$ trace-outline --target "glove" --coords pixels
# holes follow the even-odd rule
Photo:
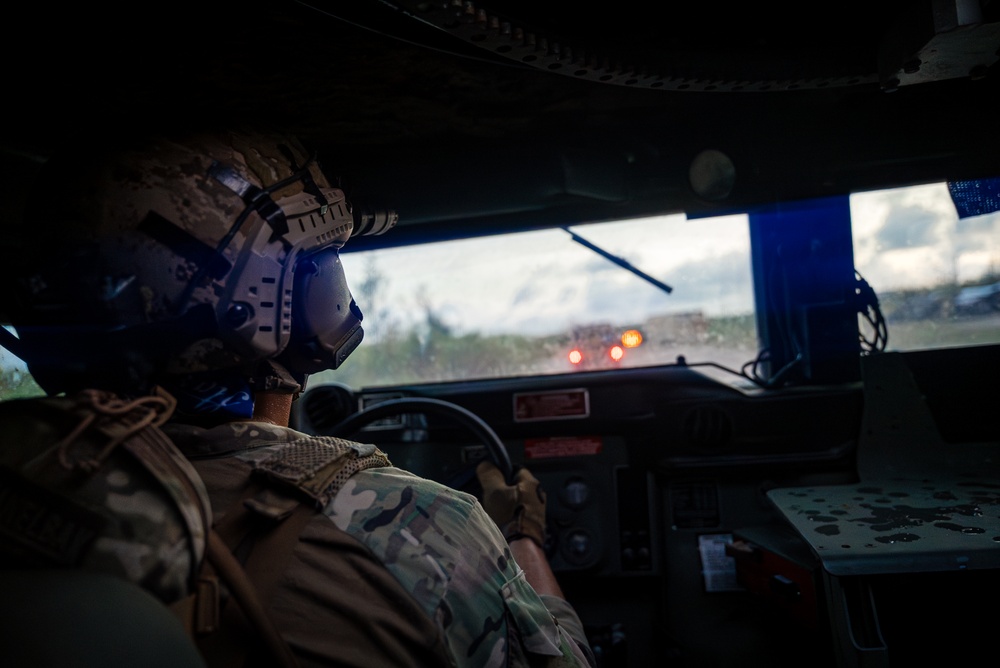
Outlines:
[[[483,460],[477,467],[476,474],[483,490],[482,504],[487,513],[499,527],[508,542],[523,538],[529,538],[542,548],[544,546],[546,521],[545,516],[546,495],[537,479],[525,468],[519,468],[515,473],[515,481],[513,485],[508,485],[499,469],[492,462]]]

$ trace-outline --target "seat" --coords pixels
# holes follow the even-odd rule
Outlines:
[[[52,569],[24,570],[0,570],[0,662],[7,666],[77,668],[113,668],[142,666],[146,668],[206,668],[206,664],[180,622],[160,601],[137,585],[112,576],[75,570]]]

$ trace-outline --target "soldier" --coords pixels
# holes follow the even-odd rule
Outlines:
[[[482,463],[477,471],[484,490],[483,501],[392,467],[374,446],[303,434],[288,427],[292,404],[313,372],[337,368],[362,340],[361,311],[351,296],[338,255],[354,226],[349,204],[295,139],[275,134],[232,131],[221,133],[163,135],[142,140],[106,141],[99,149],[56,156],[43,169],[22,230],[26,250],[12,266],[14,292],[6,306],[18,335],[18,347],[36,381],[51,395],[94,388],[133,398],[164,390],[177,401],[172,418],[162,427],[204,480],[217,526],[246,502],[253,471],[268,462],[298,462],[301,453],[334,452],[351,461],[338,485],[318,492],[321,510],[310,515],[266,598],[269,613],[300,665],[478,665],[594,665],[579,618],[565,599],[541,549],[545,525],[544,493],[525,469],[510,486],[492,463]],[[247,639],[241,653],[253,658],[255,650]],[[265,543],[240,548],[265,550]]]

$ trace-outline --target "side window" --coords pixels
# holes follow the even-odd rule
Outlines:
[[[44,391],[36,383],[21,360],[5,349],[0,346],[0,400],[45,395]]]
[[[851,195],[855,265],[877,294],[888,332],[887,350],[901,351],[1000,343],[1000,212],[960,217],[946,183],[940,183]]]

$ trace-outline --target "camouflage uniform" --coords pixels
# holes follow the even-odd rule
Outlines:
[[[186,484],[199,478],[188,461],[157,431],[142,432],[148,439],[131,440],[149,409],[165,410],[159,397],[147,397],[130,403],[105,393],[88,391],[76,396],[8,400],[0,403],[0,564],[23,568],[51,567],[76,568],[114,575],[138,584],[169,605],[186,596],[197,578],[204,553],[209,524],[207,492],[198,484]],[[77,431],[80,424],[90,424],[90,429]]]
[[[594,664],[579,618],[564,599],[536,594],[513,559],[505,539],[474,497],[393,467],[387,464],[359,471],[348,478],[302,534],[288,570],[270,606],[276,622],[304,664],[345,665],[344,647],[359,639],[346,633],[340,642],[330,644],[326,635],[342,633],[345,620],[358,634],[370,634],[382,622],[394,629],[388,636],[411,635],[402,648],[388,648],[376,638],[360,639],[370,647],[359,655],[360,665],[427,665],[428,658],[404,658],[420,644],[432,648],[436,658],[455,666],[495,666],[524,665],[573,666]],[[215,512],[225,508],[241,493],[238,487],[223,489],[212,483],[223,469],[239,466],[250,468],[290,446],[319,441],[345,443],[329,437],[313,437],[290,429],[257,422],[234,422],[210,429],[168,423],[164,429],[204,477]],[[401,586],[407,600],[379,601],[379,596],[392,597],[386,587],[367,586],[379,579],[369,564],[345,575],[341,569],[334,582],[325,570],[342,558],[334,550],[372,557]],[[331,614],[316,603],[334,597],[342,609]],[[361,458],[379,452],[369,445],[352,444]],[[387,621],[379,609],[404,615],[404,622]],[[313,549],[322,543],[330,549]]]

